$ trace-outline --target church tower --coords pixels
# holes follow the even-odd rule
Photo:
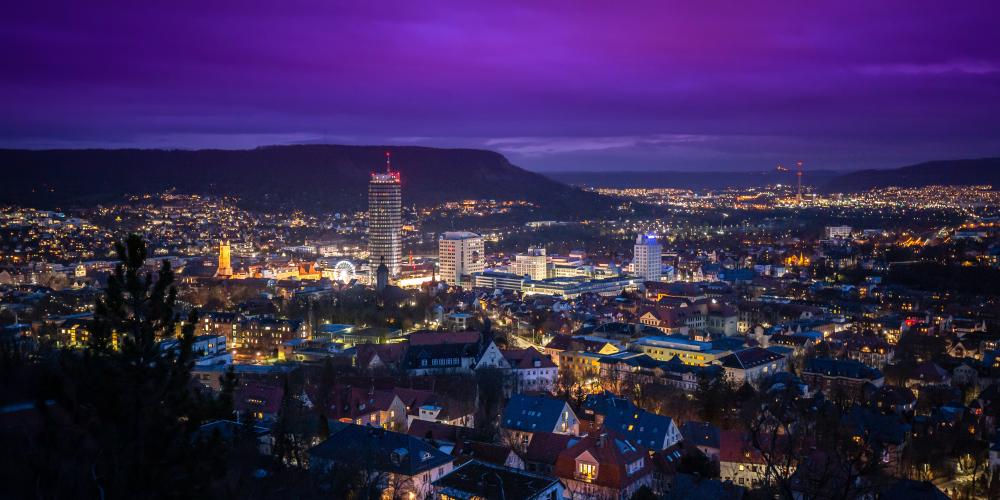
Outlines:
[[[218,266],[215,276],[222,278],[230,278],[233,274],[233,270],[231,264],[231,253],[229,241],[224,241],[220,243],[219,249]]]

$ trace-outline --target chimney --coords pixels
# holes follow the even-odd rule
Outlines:
[[[597,447],[599,448],[603,448],[606,444],[607,439],[608,435],[606,432],[603,432],[599,434],[597,442]]]

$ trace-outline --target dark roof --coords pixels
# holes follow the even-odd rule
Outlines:
[[[357,463],[362,462],[378,471],[398,473],[411,476],[450,462],[454,459],[414,436],[384,430],[380,428],[348,424],[338,431],[332,432],[329,438],[309,450],[310,457],[323,459],[336,463]]]
[[[230,420],[218,420],[202,424],[193,434],[194,439],[207,438],[217,434],[224,442],[231,442],[234,437],[246,432],[246,424]],[[266,427],[254,426],[253,431],[256,436],[265,436],[271,432]]]
[[[853,407],[849,414],[844,416],[844,423],[857,436],[867,436],[867,440],[884,444],[901,445],[905,442],[910,426],[901,422],[894,415],[882,415],[860,407]]]
[[[504,411],[502,419],[502,426],[507,429],[517,430],[529,432],[550,432],[555,429],[561,417],[562,412],[567,405],[564,401],[550,397],[516,394],[509,401]]]
[[[432,439],[440,443],[448,443],[453,444],[458,443],[467,438],[472,434],[472,429],[465,427],[456,426],[427,420],[418,419],[414,419],[410,424],[407,434],[422,439]]]
[[[453,455],[465,457],[487,463],[501,466],[505,466],[507,460],[513,452],[511,448],[503,445],[476,441],[464,441],[457,443],[452,453]]]
[[[455,498],[502,498],[532,500],[538,498],[558,483],[559,479],[473,460],[462,465],[432,484],[444,495]]]
[[[875,380],[883,377],[882,373],[878,370],[870,367],[856,360],[845,360],[826,358],[814,358],[808,360],[803,373],[815,373],[824,375],[850,378],[855,379]]]
[[[719,449],[720,444],[720,438],[719,429],[710,423],[707,422],[687,421],[680,427],[680,431],[685,441],[696,446],[700,446]]]
[[[598,395],[588,395],[584,403],[584,408],[597,414],[604,415],[604,428],[616,432],[633,444],[655,450],[663,449],[667,434],[674,424],[670,417],[655,414],[638,408],[627,399],[606,392]]]
[[[927,481],[918,481],[903,479],[890,485],[883,490],[879,497],[882,500],[947,500],[948,496],[946,495],[932,483]]]
[[[723,482],[716,479],[704,479],[694,475],[680,473],[675,476],[669,492],[663,497],[669,500],[738,500],[743,498],[746,491],[743,487],[735,485],[731,481]]]
[[[234,396],[234,406],[239,411],[259,412],[267,414],[276,414],[280,409],[284,393],[282,386],[260,383],[246,383],[236,388]]]
[[[759,347],[752,347],[750,348],[735,352],[721,358],[720,363],[724,366],[729,368],[746,369],[768,364],[784,358],[780,355]]]

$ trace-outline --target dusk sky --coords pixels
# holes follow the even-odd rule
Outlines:
[[[490,148],[506,154],[515,164],[536,170],[763,169],[803,159],[808,168],[896,167],[925,160],[1000,156],[1000,2],[873,1],[803,2],[456,2],[370,1],[366,2],[44,1],[6,3],[0,28],[0,147],[132,147],[235,148],[294,143],[395,144]]]

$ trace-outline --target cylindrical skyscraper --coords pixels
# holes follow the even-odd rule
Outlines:
[[[386,173],[372,173],[369,186],[368,236],[369,242],[369,263],[373,271],[383,261],[389,270],[391,276],[399,276],[402,252],[401,245],[401,186],[399,173],[391,170],[390,155],[386,152]]]

